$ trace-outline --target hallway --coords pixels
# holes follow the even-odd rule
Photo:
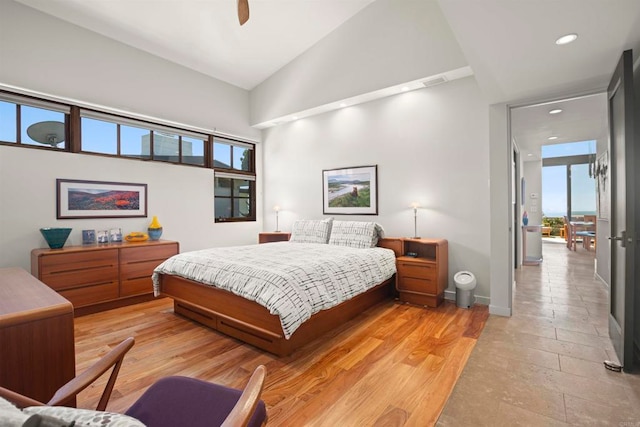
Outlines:
[[[608,289],[594,274],[594,251],[586,251],[580,247],[576,252],[568,250],[563,241],[543,240],[543,263],[539,266],[524,266],[516,270],[513,314],[511,318],[495,316],[490,317],[478,342],[438,421],[438,426],[556,426],[579,425],[616,426],[640,426],[640,376],[608,371],[603,366],[604,359],[618,361],[608,337]]]

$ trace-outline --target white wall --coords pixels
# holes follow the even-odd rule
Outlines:
[[[247,91],[204,75],[81,28],[12,1],[0,1],[0,83],[131,112],[232,134],[251,139],[258,139],[261,133],[249,126],[249,95]]]
[[[542,162],[538,160],[536,161],[523,161],[523,176],[525,180],[524,209],[528,212],[529,225],[542,225]],[[527,256],[542,256],[542,242],[541,233],[529,233],[527,236],[527,247],[526,252]],[[520,224],[523,224],[521,219]]]
[[[29,261],[32,248],[47,247],[46,242],[39,232],[40,227],[73,227],[66,245],[82,245],[81,229],[106,229],[119,226],[125,234],[134,231],[146,231],[153,215],[157,215],[163,229],[163,239],[180,241],[181,252],[209,247],[256,243],[260,223],[214,224],[213,201],[213,175],[211,170],[201,168],[60,152],[0,146],[0,267],[17,266],[30,270]],[[148,184],[148,218],[90,219],[56,220],[56,178],[143,183]]]
[[[455,291],[452,278],[457,271],[470,270],[477,276],[478,284],[476,294],[484,304],[488,304],[489,288],[490,230],[489,225],[489,195],[488,108],[473,78],[467,78],[438,86],[406,93],[282,125],[263,131],[265,208],[263,218],[266,230],[274,228],[275,216],[271,208],[275,205],[281,206],[280,229],[289,230],[296,219],[322,218],[322,170],[361,165],[378,165],[379,216],[333,216],[338,220],[375,220],[384,226],[387,236],[413,236],[413,213],[408,204],[417,200],[424,208],[419,211],[418,232],[422,237],[443,238],[449,240],[449,291]]]
[[[257,124],[285,115],[332,102],[445,72],[468,65],[453,34],[444,17],[437,2],[420,0],[376,0],[311,48],[285,66],[251,92],[252,123]]]
[[[509,116],[508,106],[502,103],[490,105],[489,112],[490,192],[490,210],[491,214],[489,223],[490,231],[490,288],[491,302],[489,308],[490,313],[506,316],[511,316],[512,295],[513,267],[512,227],[514,223],[510,196],[512,191],[511,184],[513,146],[510,141]]]
[[[211,130],[216,130],[258,140],[261,133],[249,126],[249,97],[246,91],[137,50],[11,1],[0,1],[0,85],[11,85],[60,97],[104,106]],[[0,147],[0,266],[19,266],[29,270],[30,249],[47,246],[38,229],[47,226],[69,226],[73,228],[68,244],[79,244],[81,230],[121,227],[124,233],[146,229],[150,219],[56,220],[55,201],[55,178],[147,183],[149,192],[149,215],[157,215],[164,228],[163,238],[178,240],[183,251],[215,246],[255,243],[262,222],[215,224],[213,208],[213,172],[209,169],[4,146]],[[257,174],[261,177],[261,151],[259,144],[256,148]],[[262,200],[262,182],[258,179],[258,200]],[[258,203],[258,219],[263,214]]]

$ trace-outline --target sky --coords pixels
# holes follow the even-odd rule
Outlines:
[[[551,217],[561,217],[566,215],[567,197],[567,189],[566,166],[547,166],[542,169],[542,207],[544,216]],[[596,180],[589,177],[589,164],[571,165],[572,188],[571,193],[573,215],[596,214]],[[573,143],[546,145],[542,147],[542,158],[570,156],[584,154],[594,154],[596,147],[596,141],[585,141]]]

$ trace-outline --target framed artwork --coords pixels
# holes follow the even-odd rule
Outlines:
[[[610,215],[609,207],[610,189],[608,180],[609,164],[608,151],[606,151],[600,155],[596,161],[594,167],[594,175],[596,179],[597,191],[597,203],[598,219],[609,219],[609,213]]]
[[[110,182],[77,180],[57,179],[57,219],[106,218],[147,217],[147,184],[141,184]]]
[[[370,215],[378,215],[377,184],[377,165],[373,166],[362,166],[328,170],[323,170],[323,214]]]

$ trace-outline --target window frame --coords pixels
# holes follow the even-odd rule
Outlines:
[[[16,105],[16,142],[0,141],[0,145],[64,152],[70,152],[87,155],[110,157],[141,161],[150,161],[168,164],[212,169],[214,178],[214,222],[256,222],[256,176],[255,167],[256,143],[211,131],[179,125],[167,124],[172,122],[141,119],[137,117],[102,111],[73,104],[0,90],[0,100]],[[20,110],[22,105],[56,111],[64,113],[65,137],[65,146],[61,148],[21,143],[21,117]],[[215,214],[215,179],[220,173],[233,180],[246,180],[250,181],[249,198],[249,215],[224,218],[218,218]],[[82,150],[82,121],[83,117],[116,124],[116,154]],[[149,150],[149,158],[135,157],[131,155],[122,154],[122,145],[121,130],[122,126],[130,126],[148,130],[150,135]],[[159,158],[154,151],[154,132],[165,132],[178,136],[178,161],[173,161]],[[203,141],[202,153],[203,158],[202,165],[183,161],[183,141],[184,137]],[[231,146],[231,160],[228,168],[214,166],[214,143],[222,141]],[[233,147],[243,147],[250,150],[248,170],[233,169]],[[237,197],[233,197],[233,187],[230,198],[232,204]]]
[[[230,156],[228,168],[219,166],[220,162],[218,162],[218,166],[213,166],[214,172],[214,211],[216,200],[223,199],[229,199],[233,214],[234,201],[239,198],[233,195],[233,191],[234,185],[233,180],[244,180],[249,181],[250,185],[249,208],[249,213],[247,217],[241,216],[221,217],[214,213],[215,223],[229,222],[256,221],[256,185],[255,162],[255,144],[245,142],[236,140],[226,137],[214,136],[211,146],[212,150],[210,158],[212,165],[215,165],[215,143],[230,145]],[[236,169],[233,168],[234,160],[234,148],[241,147],[250,150],[248,171]],[[219,196],[215,195],[215,178],[224,178],[231,179],[231,189],[230,196]]]
[[[16,133],[15,138],[15,142],[0,140],[0,145],[49,150],[61,152],[66,152],[70,151],[71,144],[70,131],[70,125],[72,110],[72,106],[64,103],[46,100],[30,96],[17,94],[0,90],[0,101],[14,105],[16,110],[15,115],[15,129]],[[30,144],[22,142],[22,123],[23,119],[22,110],[22,106],[33,108],[40,109],[63,114],[64,120],[64,130],[65,136],[64,143],[64,147],[60,148],[56,146],[49,146],[45,144],[40,145]]]

